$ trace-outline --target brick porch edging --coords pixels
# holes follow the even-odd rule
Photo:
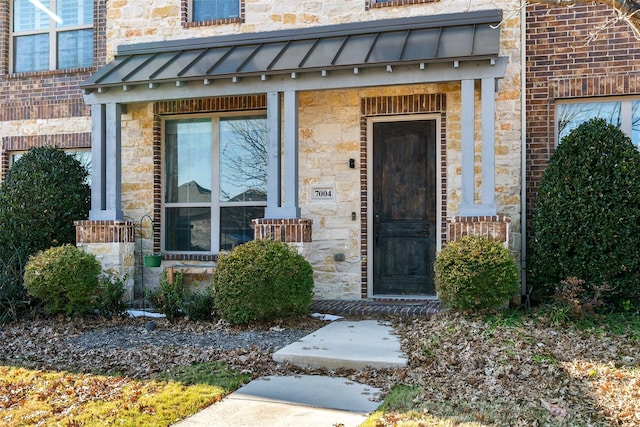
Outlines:
[[[330,314],[344,316],[352,315],[357,316],[377,315],[406,317],[421,316],[429,317],[441,311],[442,308],[439,301],[435,300],[416,301],[410,300],[393,301],[387,300],[314,300],[311,305],[311,311],[326,314]]]

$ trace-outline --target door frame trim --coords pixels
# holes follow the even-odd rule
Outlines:
[[[439,252],[442,246],[442,242],[440,238],[441,232],[440,228],[442,221],[442,212],[441,208],[442,202],[442,177],[441,168],[442,162],[446,160],[441,158],[440,144],[442,136],[441,121],[442,116],[441,113],[428,113],[424,114],[414,114],[368,117],[366,124],[367,166],[367,204],[368,208],[367,223],[367,236],[373,236],[374,217],[373,206],[373,127],[374,123],[389,122],[412,121],[427,121],[431,120],[435,121],[436,129],[434,148],[434,156],[436,163],[436,181],[435,185],[436,197],[436,222],[438,229],[436,241],[436,253]],[[414,296],[408,295],[397,296],[389,295],[379,296],[373,293],[374,266],[373,251],[373,239],[369,238],[367,241],[367,298],[374,298],[378,297],[386,299],[437,299],[436,295],[430,296],[418,295]]]

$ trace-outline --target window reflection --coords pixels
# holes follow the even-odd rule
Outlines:
[[[557,121],[558,143],[575,128],[582,123],[596,117],[605,119],[608,122],[621,129],[626,135],[630,137],[634,145],[640,148],[640,100],[628,99],[616,99],[618,100],[562,103],[557,103]]]
[[[203,119],[181,120],[166,120],[165,131],[165,198],[166,202],[178,203],[211,202],[211,184],[212,132],[211,119],[205,118]]]
[[[211,208],[202,208],[180,207],[166,209],[166,217],[165,248],[169,251],[211,251]]]
[[[609,102],[590,102],[582,103],[558,104],[558,140],[560,141],[582,123],[596,117],[605,119],[609,123],[620,128],[621,122],[621,104],[617,101]]]
[[[221,218],[220,223],[220,250],[231,250],[238,245],[254,239],[254,231],[251,224],[252,219],[264,217],[264,207],[239,206],[241,207],[227,207],[221,208],[220,214]]]
[[[220,201],[266,201],[266,124],[263,119],[249,118],[220,119]]]
[[[193,0],[193,21],[197,22],[201,21],[227,19],[228,18],[238,18],[240,15],[240,0]]]

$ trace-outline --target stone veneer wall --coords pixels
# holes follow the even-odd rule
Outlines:
[[[128,221],[84,220],[74,222],[76,229],[76,245],[85,251],[94,254],[100,262],[104,272],[112,273],[121,278],[126,278],[126,296],[129,300],[134,298],[135,248],[135,223]]]
[[[368,114],[393,115],[423,113],[442,114],[446,128],[440,130],[447,143],[441,146],[440,161],[442,205],[438,208],[441,215],[441,241],[446,240],[446,218],[457,215],[460,199],[460,84],[455,82],[438,84],[420,84],[392,87],[306,92],[299,92],[299,195],[302,217],[313,221],[313,241],[306,243],[306,255],[314,267],[317,286],[316,297],[324,298],[359,299],[366,295],[366,222],[366,196],[363,192],[366,166],[365,122]],[[262,31],[388,18],[494,8],[497,2],[480,0],[471,4],[466,0],[439,1],[419,0],[397,0],[376,4],[366,0],[334,0],[310,3],[287,0],[272,2],[264,0],[246,0],[242,23],[184,25],[183,0],[163,0],[151,3],[141,0],[121,0],[110,5],[107,33],[109,37],[108,56],[112,56],[119,44]],[[144,214],[152,215],[156,227],[144,222],[140,228],[143,252],[160,252],[162,139],[160,115],[229,111],[247,108],[267,108],[262,94],[251,97],[216,98],[212,100],[184,100],[162,103],[130,104],[123,116],[123,209],[127,217],[137,222]],[[508,73],[497,83],[496,102],[496,201],[500,213],[512,217],[511,244],[516,251],[519,243],[520,143],[520,81],[519,18],[517,14],[504,21],[501,30],[502,54],[509,57]],[[162,265],[215,262],[215,255],[172,255],[165,257]],[[313,201],[308,193],[315,185],[335,188],[335,201]],[[439,93],[446,105],[446,110],[435,111],[417,104]],[[374,103],[388,103],[387,110],[363,110],[364,99]],[[500,1],[506,12],[517,9],[518,1]],[[357,160],[355,170],[348,167],[349,158]],[[415,107],[402,107],[412,96]],[[223,103],[237,104],[228,111]],[[338,254],[345,255],[345,261],[336,261]],[[477,173],[477,189],[482,177]],[[479,112],[480,101],[478,93],[476,103]],[[482,164],[477,155],[477,169]],[[250,98],[261,100],[257,105]]]
[[[182,39],[236,33],[243,33],[346,23],[370,20],[421,15],[431,15],[491,9],[502,7],[508,13],[515,11],[519,8],[519,0],[446,0],[394,0],[379,2],[372,0],[334,0],[312,1],[286,0],[275,1],[269,0],[241,0],[240,17],[217,21],[189,22],[189,0],[118,0],[110,2],[107,17],[107,59],[112,58],[118,45],[142,42]],[[503,24],[508,32],[519,29],[518,22],[519,14],[514,14]],[[508,39],[512,34],[506,34]]]

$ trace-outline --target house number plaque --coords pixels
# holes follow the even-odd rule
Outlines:
[[[313,201],[318,201],[335,200],[335,188],[331,186],[321,186],[323,187],[317,186],[319,187],[312,187],[310,193],[310,199]]]

